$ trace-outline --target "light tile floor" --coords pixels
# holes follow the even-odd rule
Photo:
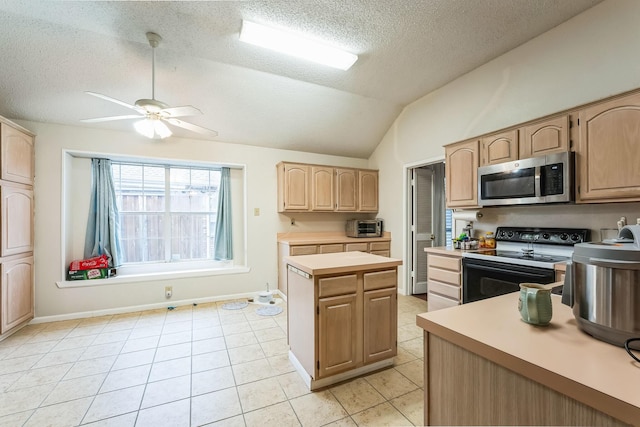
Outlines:
[[[393,367],[315,392],[309,392],[288,359],[286,333],[286,303],[278,304],[285,310],[277,316],[265,317],[255,313],[260,305],[252,304],[241,310],[222,309],[222,302],[67,321],[30,325],[0,343],[0,426],[196,426],[205,425],[228,426],[386,426],[421,425],[423,417],[423,333],[415,324],[415,314],[426,311],[426,302],[417,298],[398,295],[398,353]]]

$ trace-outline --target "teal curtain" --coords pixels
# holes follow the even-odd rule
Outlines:
[[[94,257],[104,254],[109,258],[109,267],[119,267],[122,262],[122,255],[120,239],[120,222],[115,193],[110,160],[93,158],[91,162],[92,176],[92,192],[85,240],[84,255],[85,259]]]
[[[214,246],[214,258],[217,260],[229,260],[233,259],[231,204],[230,173],[230,169],[224,166],[221,170],[221,176],[220,185],[218,193],[218,204]]]

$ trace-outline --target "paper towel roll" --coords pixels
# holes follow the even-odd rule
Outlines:
[[[452,220],[471,221],[476,221],[482,218],[482,213],[480,211],[476,210],[468,210],[464,211],[454,211],[452,214]]]

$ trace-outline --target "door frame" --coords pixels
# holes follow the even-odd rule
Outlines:
[[[412,295],[413,277],[412,278],[413,268],[413,260],[411,255],[413,250],[412,232],[411,228],[412,202],[411,173],[413,169],[437,163],[445,163],[446,169],[445,156],[444,155],[404,164],[403,169],[404,178],[403,183],[403,196],[404,200],[403,207],[404,212],[403,227],[403,259],[407,261],[404,270],[404,276],[403,287],[400,292],[405,295]]]

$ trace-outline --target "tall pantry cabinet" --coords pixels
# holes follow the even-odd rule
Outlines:
[[[34,236],[34,134],[0,116],[0,340],[14,332],[34,317],[34,271],[33,258]]]

